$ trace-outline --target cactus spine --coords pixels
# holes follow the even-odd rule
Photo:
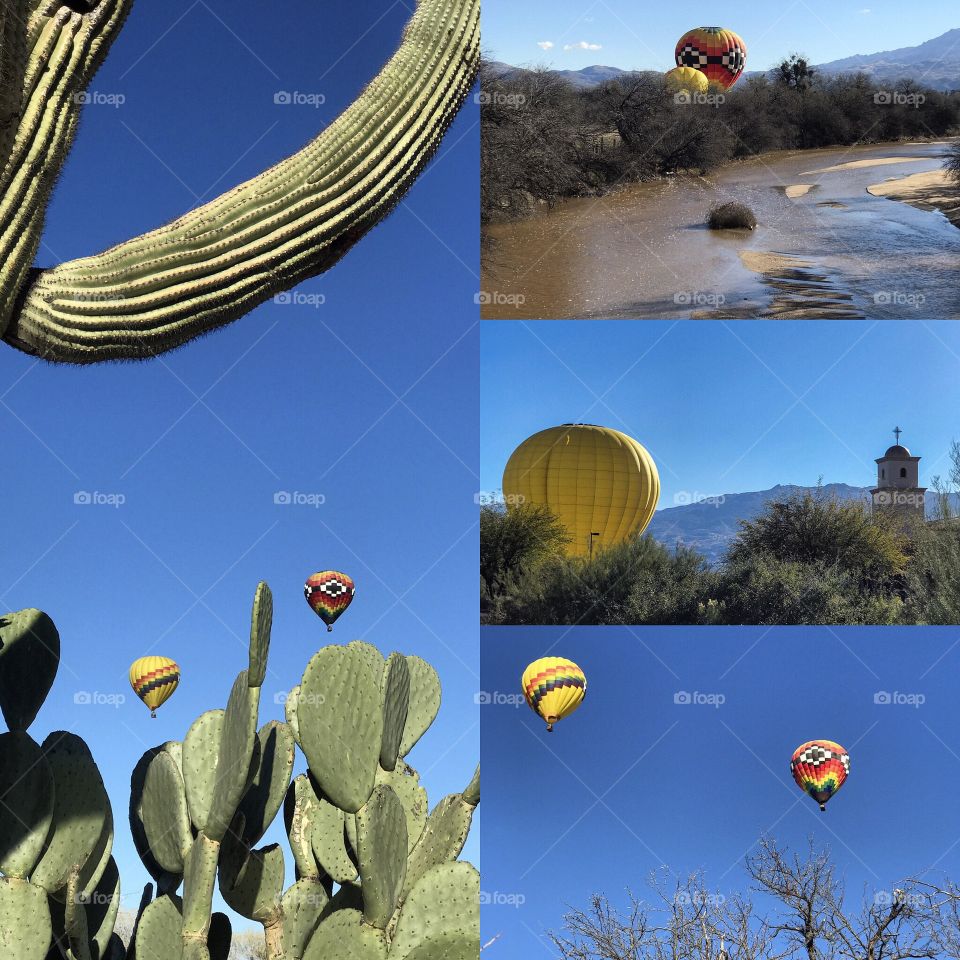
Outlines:
[[[396,54],[346,111],[305,148],[267,171],[170,224],[99,254],[40,271],[29,270],[39,244],[46,204],[75,132],[79,109],[75,94],[83,90],[122,24],[132,0],[91,0],[84,14],[52,0],[35,1],[24,40],[7,20],[0,21],[1,51],[30,52],[11,61],[10,71],[22,73],[22,113],[15,145],[0,182],[0,332],[12,345],[52,360],[77,363],[152,356],[238,318],[272,296],[330,268],[399,202],[435,151],[472,85],[479,63],[479,0],[420,0]],[[0,100],[0,146],[9,125],[12,79]]]
[[[446,797],[429,814],[425,790],[405,757],[436,717],[441,697],[438,676],[424,660],[395,653],[386,660],[373,645],[357,642],[318,650],[286,704],[286,722],[272,720],[257,729],[260,691],[267,669],[273,602],[266,584],[259,584],[254,599],[248,668],[238,674],[225,709],[205,712],[189,728],[183,742],[170,741],[144,753],[131,777],[130,823],[136,849],[157,885],[145,891],[129,956],[178,960],[226,960],[231,940],[228,918],[211,910],[215,887],[234,911],[263,925],[269,960],[469,960],[479,949],[479,874],[459,859],[479,797],[479,771],[463,792]],[[0,707],[11,731],[0,736],[0,782],[15,784],[2,799],[14,816],[0,818],[0,955],[16,960],[124,960],[123,945],[113,931],[120,895],[120,879],[112,857],[113,817],[98,770],[83,741],[69,733],[52,733],[40,746],[25,732],[50,688],[58,659],[59,638],[51,620],[37,610],[0,617]],[[284,891],[285,859],[280,845],[257,846],[282,806],[297,880]],[[297,745],[306,757],[309,770],[293,778]]]

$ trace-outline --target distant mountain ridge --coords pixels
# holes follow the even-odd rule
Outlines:
[[[656,539],[672,549],[679,545],[691,548],[704,555],[711,564],[719,563],[740,528],[739,520],[752,520],[761,515],[769,502],[807,493],[844,500],[853,500],[870,503],[870,489],[841,484],[827,484],[819,488],[790,485],[778,485],[768,490],[729,494],[699,500],[695,502],[658,510],[646,531]],[[928,518],[934,516],[937,495],[929,491],[926,496],[926,513]],[[954,497],[954,508],[960,508],[960,498]]]
[[[909,79],[934,89],[945,90],[960,90],[960,28],[956,28],[917,46],[863,55],[856,55],[816,66],[823,74],[832,75],[847,72],[863,72],[877,82],[893,84]],[[590,89],[610,80],[651,71],[631,71],[604,65],[593,65],[579,70],[554,70],[550,72],[580,89]],[[497,77],[525,72],[521,69],[498,61],[489,65]]]

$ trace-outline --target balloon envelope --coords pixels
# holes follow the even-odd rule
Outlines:
[[[665,74],[666,86],[670,93],[686,92],[697,94],[706,94],[709,89],[709,80],[703,72],[691,67],[682,66],[674,68]]]
[[[564,525],[571,539],[564,549],[569,556],[590,556],[594,551],[621,543],[642,533],[652,518],[659,498],[660,484],[656,465],[648,452],[638,441],[616,430],[594,425],[569,424],[543,430],[524,441],[511,455],[505,468],[502,487],[509,509],[522,504],[532,504],[546,506]]]
[[[137,695],[151,711],[151,716],[156,717],[156,710],[172,696],[180,682],[180,669],[176,662],[171,659],[160,656],[147,656],[138,659],[131,664],[129,675],[130,684]]]
[[[546,721],[548,731],[552,730],[553,724],[568,716],[580,706],[586,691],[586,678],[581,669],[568,659],[554,657],[540,658],[528,666],[524,672],[521,680],[524,696],[528,705]]]
[[[314,574],[307,579],[304,588],[305,597],[309,605],[327,626],[328,631],[332,631],[332,625],[350,605],[355,593],[354,581],[346,574],[338,571],[326,570]]]
[[[709,81],[718,83],[725,89],[732,87],[743,73],[747,56],[747,47],[742,38],[732,31],[719,27],[698,27],[685,34],[677,43],[675,54],[676,63],[680,67],[690,67],[703,73]]]
[[[820,805],[820,809],[824,811],[826,802],[840,789],[849,774],[850,766],[850,757],[848,752],[836,742],[825,740],[815,740],[803,744],[795,750],[791,760],[791,772],[797,785],[808,794]]]

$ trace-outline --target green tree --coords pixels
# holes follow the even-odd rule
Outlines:
[[[480,523],[480,567],[482,607],[496,604],[519,579],[533,570],[547,558],[559,555],[570,538],[561,522],[544,506],[522,504],[510,510],[498,505],[486,505],[481,508]]]
[[[810,65],[806,58],[798,54],[794,53],[780,63],[775,69],[775,76],[778,82],[784,86],[803,91],[808,89],[812,84],[817,73],[816,69]]]
[[[770,502],[765,513],[753,521],[741,521],[741,530],[728,552],[727,560],[732,564],[763,555],[779,561],[834,566],[870,585],[882,584],[902,574],[907,564],[907,537],[894,521],[881,514],[871,516],[859,501],[845,501],[808,494]]]

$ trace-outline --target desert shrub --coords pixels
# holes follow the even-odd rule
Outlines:
[[[741,554],[723,565],[716,590],[714,623],[753,625],[828,624],[835,625],[874,624],[895,624],[901,619],[903,604],[899,596],[873,590],[850,571],[821,560],[804,562],[779,558],[766,552],[753,555]]]
[[[754,213],[747,205],[737,202],[728,202],[712,207],[708,216],[708,224],[711,229],[755,229],[758,224]]]
[[[546,562],[522,582],[503,608],[504,622],[522,624],[678,624],[695,622],[699,604],[708,595],[711,577],[704,559],[693,551],[682,548],[673,552],[647,535],[599,552],[593,559],[564,557]]]
[[[883,515],[870,515],[859,501],[845,501],[808,494],[769,502],[765,512],[753,521],[742,521],[740,530],[726,557],[732,563],[760,555],[787,562],[819,564],[850,573],[869,587],[883,587],[903,573],[908,559],[906,552],[908,538],[895,524]]]
[[[930,526],[916,532],[913,541],[912,554],[905,573],[906,601],[903,618],[905,622],[944,625],[960,624],[960,524],[954,521]]]
[[[569,539],[566,529],[546,507],[523,504],[509,511],[501,505],[486,505],[481,508],[480,521],[480,566],[481,612],[485,620],[498,621],[497,607],[515,590],[520,580],[531,573],[548,558],[558,556]]]

